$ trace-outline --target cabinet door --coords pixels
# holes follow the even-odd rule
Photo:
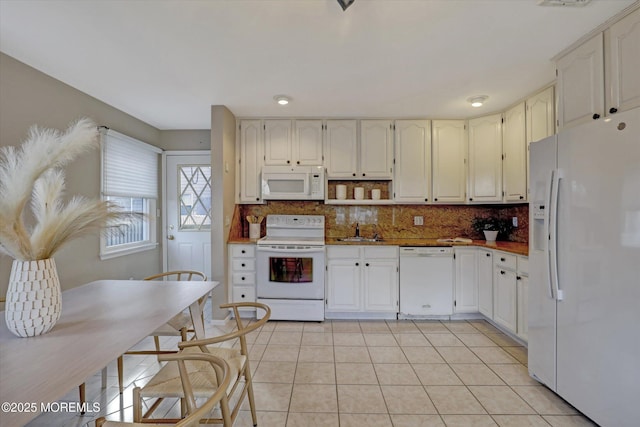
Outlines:
[[[238,187],[237,191],[239,203],[261,203],[260,176],[263,163],[262,134],[262,124],[260,120],[243,120],[239,123],[238,156],[238,174],[237,183]]]
[[[363,281],[362,285],[365,298],[364,301],[364,310],[368,312],[398,312],[398,299],[399,295],[398,282],[398,265],[397,260],[371,260],[365,259],[363,269]]]
[[[604,81],[603,58],[603,35],[599,33],[574,50],[557,60],[557,77],[559,130],[570,127],[596,119],[604,115]]]
[[[431,137],[430,122],[426,120],[395,120],[395,155],[394,198],[396,202],[408,203],[425,202],[429,201],[431,185]]]
[[[510,331],[516,333],[517,327],[517,320],[516,316],[517,310],[517,305],[516,272],[496,267],[494,278],[494,315],[493,320]]]
[[[607,78],[607,101],[606,114],[613,114],[640,106],[640,8],[611,26],[606,34],[607,40],[607,70],[605,74]]]
[[[392,179],[393,150],[392,125],[391,120],[361,120],[360,125],[360,165],[359,172],[361,177],[365,179],[371,178],[380,179]]]
[[[525,114],[525,104],[521,103],[505,112],[504,116],[503,133],[503,172],[504,200],[521,202],[526,200],[527,184],[527,150],[526,137]]]
[[[455,282],[454,313],[478,312],[478,292],[477,269],[477,249],[455,249]]]
[[[482,250],[478,250],[478,304],[479,312],[489,318],[493,320],[493,253],[490,251]]]
[[[288,165],[292,164],[292,149],[291,120],[265,120],[264,125],[264,137],[265,157],[264,159],[265,165]]]
[[[526,120],[527,144],[543,139],[555,133],[555,109],[554,88],[550,87],[526,100]]]
[[[432,161],[433,183],[433,201],[437,203],[465,202],[467,145],[467,134],[465,122],[461,120],[433,120],[432,125],[432,149],[433,157]]]
[[[517,279],[517,336],[526,341],[528,340],[527,331],[528,333],[528,302],[529,282],[529,278],[526,276],[519,276]]]
[[[469,195],[468,200],[472,202],[494,202],[502,200],[502,117],[500,113],[475,119],[469,120]]]
[[[360,286],[360,279],[361,263],[359,259],[330,259],[327,263],[327,311],[360,311],[362,308]]]
[[[357,124],[355,120],[327,120],[326,124],[325,141],[324,147],[325,153],[325,164],[327,168],[327,174],[328,178],[355,178],[357,169]]]
[[[322,120],[296,120],[295,125],[294,139],[292,146],[293,151],[292,156],[296,164],[301,165],[323,165]]]

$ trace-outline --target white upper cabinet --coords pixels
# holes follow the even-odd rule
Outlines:
[[[363,179],[392,179],[393,149],[393,143],[392,124],[391,120],[360,120],[360,137],[359,168],[357,172],[357,177]]]
[[[431,129],[429,120],[395,120],[395,158],[394,191],[394,201],[401,203],[421,203],[428,202],[430,198],[431,180]]]
[[[433,120],[432,125],[432,173],[433,203],[458,203],[465,202],[467,145],[467,132],[464,120]]]
[[[527,144],[543,139],[555,133],[555,107],[554,88],[550,87],[532,96],[526,100],[526,126]]]
[[[357,120],[326,120],[325,142],[324,146],[325,154],[325,164],[327,168],[327,177],[334,178],[352,179],[356,177],[356,172],[358,163]]]
[[[264,162],[265,165],[289,165],[293,163],[292,156],[292,124],[291,120],[265,120],[263,125],[264,133],[264,151],[265,149]]]
[[[606,114],[613,114],[640,106],[640,8],[636,10],[610,27],[605,33],[606,70]]]
[[[238,163],[236,185],[237,203],[261,203],[260,175],[263,164],[263,125],[261,120],[243,120],[238,123],[237,153]]]
[[[322,120],[295,120],[294,131],[292,146],[292,161],[299,165],[310,165],[314,166],[323,164],[323,145],[322,140],[323,136],[322,127]]]
[[[270,120],[264,120],[264,165],[323,165],[322,136],[322,120]]]
[[[492,115],[469,120],[469,188],[468,201],[473,202],[497,202],[502,201],[502,117],[500,113]]]
[[[559,129],[575,126],[604,116],[604,70],[603,47],[603,34],[599,33],[557,61],[557,86],[559,102],[558,119],[558,125]]]
[[[508,110],[504,113],[503,134],[503,174],[504,196],[504,201],[525,201],[527,193],[527,151],[525,117],[525,104],[523,102]]]

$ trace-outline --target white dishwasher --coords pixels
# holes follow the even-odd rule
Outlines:
[[[403,318],[416,317],[441,316],[453,314],[453,282],[454,278],[453,247],[400,247],[400,310],[399,317]]]

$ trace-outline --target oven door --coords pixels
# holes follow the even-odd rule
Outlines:
[[[324,247],[318,247],[283,245],[258,245],[257,250],[257,298],[294,299],[324,299],[324,284],[325,254]]]

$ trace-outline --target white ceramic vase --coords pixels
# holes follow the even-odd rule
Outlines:
[[[487,230],[483,230],[485,236],[485,240],[489,242],[495,242],[498,234],[498,231]]]
[[[9,330],[16,335],[22,337],[32,337],[46,333],[55,325],[61,314],[61,292],[59,279],[55,262],[53,258],[34,261],[13,261],[6,298],[5,311],[6,324]]]

